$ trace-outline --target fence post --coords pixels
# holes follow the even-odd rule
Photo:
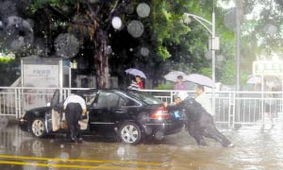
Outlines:
[[[171,89],[170,94],[170,103],[173,103],[173,91]]]
[[[261,95],[261,102],[262,114],[261,112],[262,116],[262,127],[266,126],[265,125],[265,112],[264,99],[264,95],[262,90]]]
[[[14,96],[15,94],[14,101],[15,107],[14,105],[15,109],[14,107],[15,110],[15,114],[17,119],[19,118],[19,114],[18,103],[18,99],[17,88],[15,88],[14,91]]]
[[[236,108],[237,102],[236,95],[236,91],[233,92],[232,100],[233,104],[232,102],[233,107],[232,114],[232,128],[234,129],[235,128],[236,116]]]

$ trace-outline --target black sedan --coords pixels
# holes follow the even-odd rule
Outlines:
[[[169,113],[167,109],[162,105],[161,101],[151,96],[142,94],[142,93],[135,91],[109,90],[95,90],[90,93],[91,95],[89,102],[87,103],[88,107],[88,113],[85,119],[80,121],[82,132],[93,134],[111,134],[115,137],[117,137],[125,143],[132,144],[137,144],[143,139],[150,137],[160,140],[166,135],[177,133],[183,128],[183,121],[182,117]],[[23,118],[20,119],[20,123],[21,129],[30,132],[37,137],[42,137],[48,134],[62,132],[66,132],[66,127],[62,126],[62,122],[64,122],[64,112],[58,107],[59,99],[59,93],[57,90],[53,96],[50,106],[37,108],[27,111]]]

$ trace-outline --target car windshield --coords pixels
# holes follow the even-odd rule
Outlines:
[[[141,100],[147,104],[162,104],[162,101],[158,99],[153,97],[154,96],[149,95],[136,92],[133,91],[129,91],[129,94],[134,97]]]

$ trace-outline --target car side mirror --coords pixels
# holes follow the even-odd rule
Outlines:
[[[49,102],[45,105],[48,107],[52,106],[51,105],[51,103]]]

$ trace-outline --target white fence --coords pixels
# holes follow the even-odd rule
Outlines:
[[[266,119],[273,120],[275,121],[278,116],[278,114],[282,113],[283,108],[283,102],[282,95],[283,97],[283,92],[276,92],[246,91],[217,91],[208,93],[211,98],[212,103],[215,103],[215,122],[219,125],[223,125],[227,127],[236,127],[240,125],[264,125]],[[143,90],[144,92],[149,93],[165,102],[172,102],[175,94],[180,91],[156,90]],[[194,92],[192,91],[187,91],[190,97],[195,97]]]
[[[219,125],[223,125],[229,127],[234,127],[238,125],[246,125],[265,124],[266,117],[267,118],[277,119],[278,114],[282,113],[283,99],[282,100],[283,92],[270,92],[232,91],[216,91],[212,94],[210,93],[211,98],[215,100],[215,122]],[[22,117],[26,110],[37,107],[45,106],[51,99],[55,90],[54,88],[22,88],[0,87],[0,116],[13,116],[17,118]],[[143,93],[148,93],[165,102],[171,103],[174,98],[174,94],[179,91],[169,90],[142,90]],[[90,90],[85,88],[84,89],[72,88],[73,89],[66,88],[61,89],[62,98],[66,98],[71,90]],[[194,97],[194,91],[186,91],[190,96]]]

